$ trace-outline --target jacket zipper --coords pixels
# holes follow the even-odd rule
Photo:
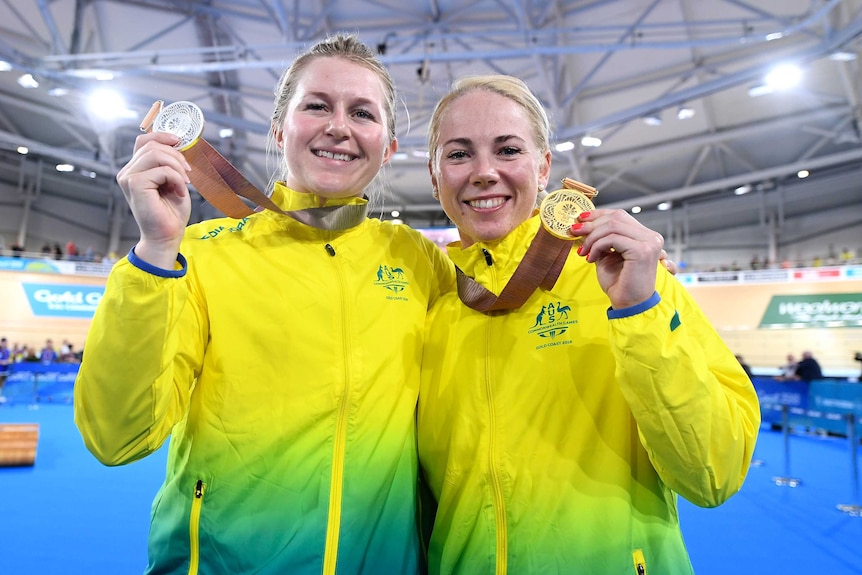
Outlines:
[[[346,445],[347,419],[349,404],[351,373],[348,350],[349,346],[347,323],[348,313],[343,280],[340,269],[333,260],[335,273],[341,293],[341,304],[343,319],[343,339],[342,343],[345,357],[344,389],[339,409],[333,448],[332,470],[331,474],[329,508],[322,575],[335,575],[337,564],[342,506],[342,501],[344,470],[344,456]],[[334,258],[336,253],[331,244],[327,243],[326,249],[330,256]]]
[[[195,484],[193,498],[191,507],[189,528],[190,538],[190,560],[188,574],[195,575],[198,573],[199,563],[199,555],[200,551],[199,546],[199,533],[200,517],[204,492],[205,492],[205,484],[199,479]]]
[[[647,575],[647,572],[645,558],[642,549],[637,549],[633,551],[633,558],[635,574],[638,575]]]
[[[486,316],[487,321],[485,359],[485,380],[489,414],[489,468],[495,501],[494,506],[496,517],[496,575],[505,575],[507,571],[508,548],[507,543],[507,526],[504,496],[498,470],[498,465],[496,439],[496,424],[494,398],[490,356],[490,338],[492,331],[492,316]],[[493,262],[490,253],[483,249],[487,265],[492,266]],[[496,289],[496,278],[495,269],[491,269],[492,286]]]

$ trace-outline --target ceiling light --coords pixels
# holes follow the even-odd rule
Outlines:
[[[63,163],[56,165],[56,170],[60,172],[71,172],[75,170],[75,166],[71,164]]]
[[[558,152],[566,152],[574,149],[575,145],[572,141],[565,141],[556,144],[554,149]]]
[[[799,170],[797,173],[797,177],[801,179],[807,178],[810,174],[811,173],[807,170],[802,169],[804,170]]]
[[[644,123],[650,126],[661,126],[662,122],[661,117],[657,114],[651,114],[643,118]]]
[[[414,157],[419,158],[428,159],[429,155],[427,150],[415,149],[411,152]]]
[[[29,73],[27,73],[20,76],[17,81],[22,87],[30,89],[32,88],[36,88],[39,86],[39,82]]]
[[[657,209],[660,211],[665,211],[669,210],[672,206],[672,202],[663,202],[657,205]]]
[[[135,112],[128,109],[124,100],[120,94],[112,90],[103,89],[94,91],[90,96],[89,101],[89,106],[92,113],[97,116],[106,119],[131,118],[136,116]]]
[[[70,70],[68,73],[73,76],[84,79],[88,79],[100,81],[106,81],[114,79],[115,75],[113,71],[105,69],[84,69]]]
[[[692,107],[685,105],[681,105],[677,112],[677,118],[680,120],[686,120],[691,118],[695,116],[695,111]]]
[[[771,33],[766,35],[765,38],[766,41],[772,41],[780,39],[784,37],[784,34],[781,32],[774,32],[776,33]]]
[[[633,206],[631,209],[631,213],[636,214],[640,213],[642,210],[643,209],[639,206]]]
[[[400,211],[398,210],[392,210],[391,212],[391,216],[394,218],[398,218],[400,215]]]
[[[397,152],[392,155],[391,159],[394,161],[402,161],[406,160],[410,157],[407,153],[403,152]]]
[[[49,89],[48,93],[50,96],[57,97],[64,96],[68,94],[69,90],[65,88],[59,87]]]
[[[223,128],[219,130],[219,137],[223,139],[230,138],[234,135],[234,130],[231,128]]]
[[[23,146],[18,146],[17,148],[17,152],[22,155],[25,155],[29,153],[29,149],[27,147]]]
[[[404,223],[403,220],[399,219],[396,218],[396,219],[391,220],[391,223],[396,225],[400,225]]]
[[[0,60],[0,71],[4,72],[12,70],[12,66],[9,62],[4,60]]]
[[[775,68],[767,74],[765,78],[766,84],[776,90],[783,90],[791,88],[799,84],[802,77],[802,71],[798,66],[790,64],[785,64]]]
[[[735,195],[743,195],[748,193],[752,191],[752,187],[749,183],[744,185],[740,186],[735,189],[734,192]]]
[[[764,84],[753,86],[748,89],[748,95],[751,97],[757,97],[769,94],[773,92],[773,88],[771,86]]]
[[[589,147],[596,148],[602,146],[602,141],[600,138],[593,136],[584,136],[581,140],[581,145],[585,147]]]
[[[838,51],[833,53],[829,56],[829,60],[845,62],[855,60],[857,56],[855,52],[843,51]]]

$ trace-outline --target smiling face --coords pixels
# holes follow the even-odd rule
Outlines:
[[[389,137],[383,85],[375,72],[360,64],[339,57],[326,57],[312,60],[305,68],[287,107],[283,122],[275,130],[274,136],[287,168],[285,182],[288,187],[299,192],[313,193],[328,198],[340,198],[360,195],[397,148],[397,142]]]
[[[451,101],[440,117],[438,159],[432,171],[432,181],[445,212],[458,228],[463,249],[477,242],[501,239],[530,217],[535,206],[539,185],[545,186],[549,177],[551,156],[550,151],[541,152],[535,140],[535,130],[525,109],[511,98],[486,90],[472,90]]]

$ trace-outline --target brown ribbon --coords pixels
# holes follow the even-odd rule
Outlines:
[[[519,308],[530,297],[537,287],[552,289],[561,272],[572,246],[574,242],[557,239],[546,231],[544,227],[540,227],[530,245],[524,257],[502,291],[498,296],[464,273],[460,268],[456,268],[457,276],[457,286],[459,297],[464,304],[478,311],[486,312]]]
[[[292,211],[283,210],[271,200],[271,198],[259,190],[235,167],[207,141],[201,136],[196,141],[181,151],[193,169],[189,174],[190,181],[204,199],[228,217],[239,219],[246,217],[263,208],[288,216],[304,224],[321,229],[340,231],[353,228],[366,218],[367,204],[347,204],[335,206],[328,206]],[[142,130],[149,132],[152,128],[154,119],[162,107],[162,101],[156,101],[140,126]],[[254,209],[240,199],[245,198],[260,208]]]
[[[531,296],[538,287],[548,290],[553,288],[562,270],[574,242],[555,237],[541,225],[517,268],[499,296],[495,294],[456,267],[458,295],[462,302],[469,307],[483,313],[501,310],[517,309]],[[598,193],[596,189],[566,177],[562,182],[564,188],[577,190],[592,198]]]

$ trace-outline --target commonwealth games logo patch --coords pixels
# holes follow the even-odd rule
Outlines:
[[[571,343],[571,339],[567,339],[563,341],[556,339],[565,334],[571,326],[578,323],[578,319],[570,319],[569,314],[571,311],[571,306],[558,302],[550,302],[542,306],[541,310],[537,313],[534,324],[528,331],[529,334],[534,334],[544,339],[551,340],[555,340],[554,343],[546,343],[541,345],[536,349],[553,345],[560,345]]]
[[[396,294],[400,293],[410,284],[405,278],[405,274],[403,269],[399,267],[392,267],[385,265],[380,265],[377,271],[377,279],[374,283],[374,285],[380,286]]]

